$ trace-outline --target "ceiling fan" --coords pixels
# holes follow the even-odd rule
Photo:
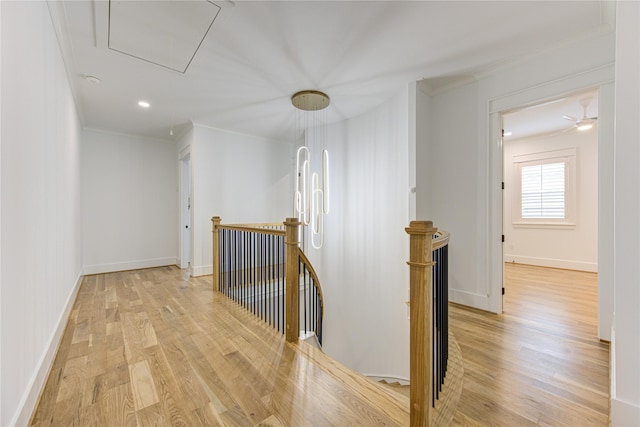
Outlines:
[[[572,116],[564,115],[563,118],[570,121],[574,122],[573,128],[581,131],[585,131],[590,129],[594,127],[597,122],[598,116],[590,117],[587,116],[587,108],[591,101],[591,99],[583,99],[580,103],[584,109],[583,117],[579,119]]]

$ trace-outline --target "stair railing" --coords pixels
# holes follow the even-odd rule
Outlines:
[[[410,427],[422,427],[431,425],[432,409],[444,382],[447,364],[448,352],[448,251],[449,233],[438,231],[431,221],[412,221],[405,230],[410,236],[410,258],[408,262],[410,269]]]
[[[220,217],[212,217],[213,247],[213,291],[221,293],[235,301],[276,329],[284,334],[288,342],[296,342],[300,336],[306,337],[310,334],[314,334],[321,345],[322,339],[322,324],[324,309],[324,303],[319,280],[315,271],[299,246],[299,234],[300,222],[295,218],[288,218],[282,223],[248,224],[222,225]]]
[[[433,235],[432,244],[432,259],[434,263],[432,270],[433,298],[433,338],[432,342],[433,366],[433,373],[434,377],[432,382],[434,394],[432,401],[432,406],[435,407],[435,401],[439,398],[439,394],[442,390],[447,370],[448,362],[448,334],[449,326],[448,303],[448,246],[450,235],[447,231],[439,230]]]
[[[301,303],[300,312],[300,330],[306,338],[310,333],[314,333],[320,346],[322,345],[322,323],[324,311],[324,301],[322,291],[318,277],[312,265],[302,250],[300,248],[299,253],[299,266],[301,286],[300,288],[301,292],[300,299]]]

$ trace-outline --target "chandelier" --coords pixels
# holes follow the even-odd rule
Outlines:
[[[304,90],[293,95],[291,101],[297,111],[296,120],[296,137],[304,135],[304,145],[297,150],[296,157],[296,181],[294,197],[294,214],[304,226],[309,226],[312,247],[316,249],[322,248],[324,237],[324,215],[329,214],[329,156],[326,146],[327,133],[326,128],[326,109],[331,101],[325,93],[313,90]]]

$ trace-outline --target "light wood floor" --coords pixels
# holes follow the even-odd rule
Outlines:
[[[409,423],[409,400],[346,368],[306,343],[292,345],[285,342],[284,337],[223,296],[212,292],[210,278],[188,279],[178,268],[169,267],[85,277],[42,396],[30,423],[35,426],[262,426],[403,426]]]
[[[462,396],[452,425],[475,426],[608,426],[609,366],[609,346],[597,339],[597,274],[591,273],[552,269],[515,264],[505,264],[506,295],[503,315],[496,315],[452,304],[450,310],[450,329],[456,337],[462,353],[464,369]]]
[[[281,426],[408,425],[408,399],[352,372],[305,343],[291,345],[238,306],[211,292],[210,278],[189,279],[179,269],[170,267],[85,277],[52,370],[31,423],[35,426],[117,426],[176,425]],[[513,265],[506,265],[507,294],[504,314],[500,316],[452,304],[450,309],[451,329],[460,347],[464,368],[462,392],[452,426],[604,426],[608,424],[608,345],[600,343],[596,337],[597,286],[595,274]]]

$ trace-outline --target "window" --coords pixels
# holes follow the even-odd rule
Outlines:
[[[574,213],[575,187],[574,170],[576,149],[575,148],[549,152],[524,155],[513,157],[513,161],[515,180],[513,191],[513,224],[530,225],[534,224],[545,225],[575,225]]]
[[[565,218],[565,162],[558,162],[556,163],[550,163],[522,166],[521,171],[521,218]]]

